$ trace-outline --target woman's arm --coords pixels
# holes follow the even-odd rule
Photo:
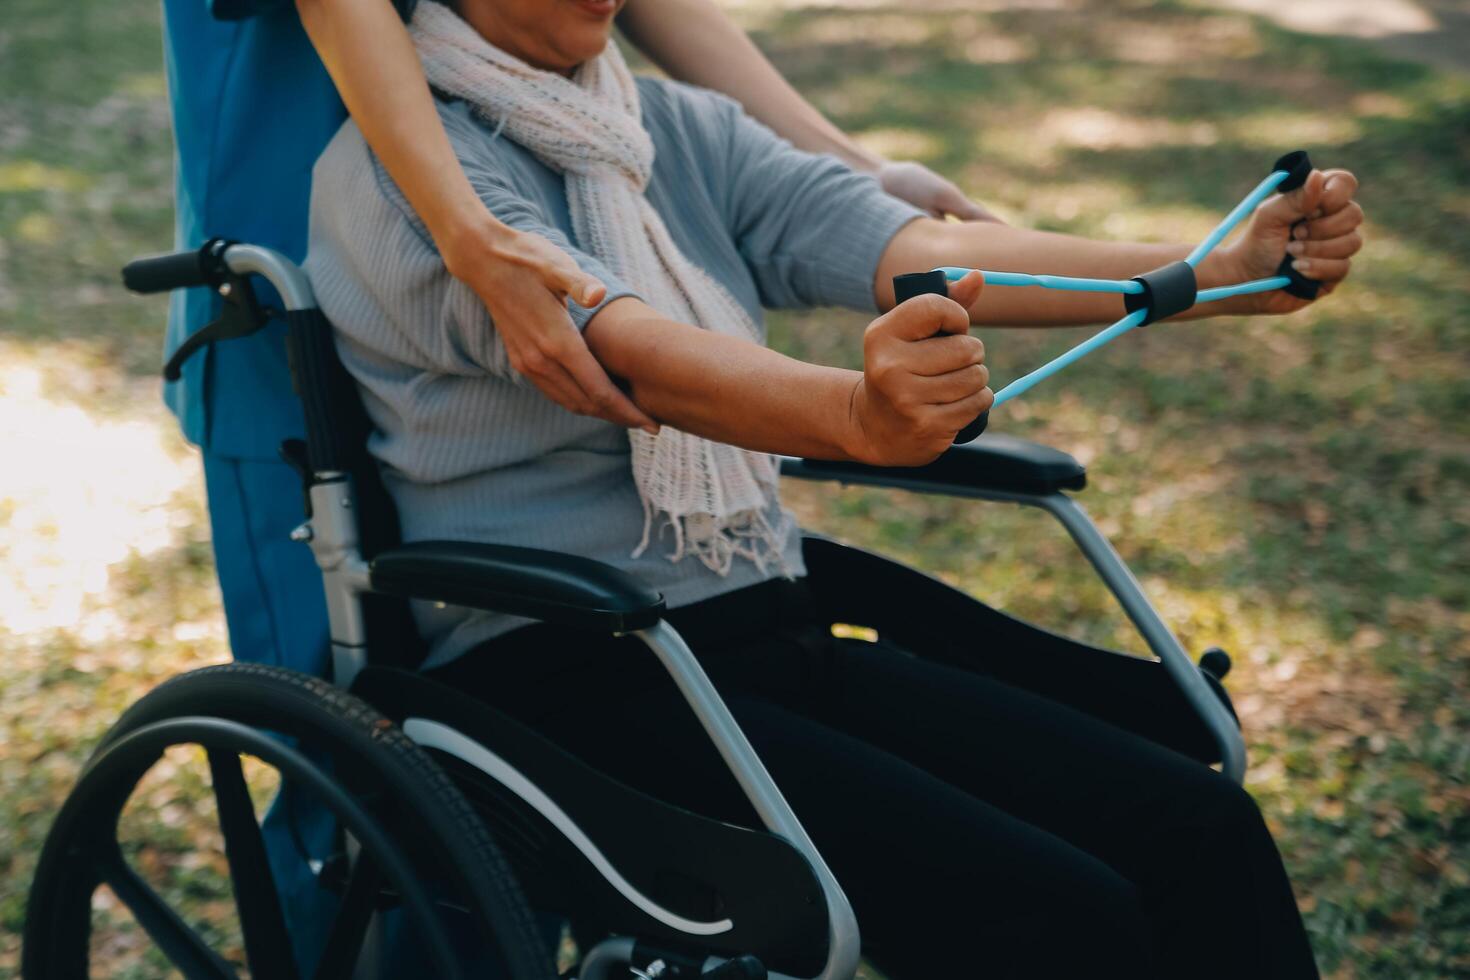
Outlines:
[[[442,126],[411,39],[396,12],[386,0],[296,0],[300,20],[364,137],[424,222],[451,273],[472,288],[489,311],[506,346],[511,364],[550,398],[571,411],[630,426],[650,427],[654,424],[609,379],[571,323],[565,305],[569,296],[585,307],[597,304],[605,293],[603,285],[584,273],[567,255],[539,237],[510,229],[490,215],[466,179]]]
[[[881,260],[874,285],[880,308],[887,309],[893,302],[892,276],[946,266],[1108,279],[1128,279],[1187,256],[1190,246],[1107,242],[993,224],[957,224],[921,219],[909,223],[892,239]],[[1301,189],[1263,201],[1239,239],[1212,252],[1196,269],[1199,289],[1272,277],[1283,255],[1293,255],[1299,272],[1321,282],[1321,295],[1332,291],[1349,272],[1351,256],[1361,248],[1362,209],[1354,200],[1358,180],[1346,170],[1313,171]],[[1031,287],[998,287],[985,291],[984,298],[970,309],[976,325],[1067,325],[1111,320],[1123,315],[1122,297],[1116,294],[1068,292]],[[1196,306],[1180,318],[1228,314],[1293,312],[1309,303],[1277,290]]]
[[[671,321],[634,298],[622,298],[605,306],[586,326],[587,343],[610,372],[624,380],[638,405],[661,421],[697,435],[754,450],[825,459],[848,459],[879,465],[916,465],[931,461],[951,444],[956,433],[992,403],[982,342],[966,333],[969,324],[965,307],[977,300],[982,282],[974,275],[952,286],[952,298],[921,296],[874,320],[864,336],[863,373],[807,364],[745,340]]]
[[[1190,248],[1183,245],[1103,242],[1066,235],[993,224],[960,225],[920,218],[906,225],[891,241],[880,262],[874,286],[879,308],[888,310],[894,302],[892,280],[895,275],[945,266],[1093,278],[1127,279],[1186,256]],[[1122,296],[1115,294],[1068,292],[1030,287],[997,287],[988,289],[971,315],[975,325],[1071,325],[1097,322],[1122,315]]]
[[[802,150],[835,155],[856,170],[875,174],[885,191],[939,217],[950,214],[962,220],[998,221],[988,210],[971,200],[951,182],[916,162],[891,162],[861,146],[813,107],[785,79],[743,31],[711,0],[631,0],[619,16],[618,25],[628,39],[674,78],[725,93],[742,104],[749,113]]]

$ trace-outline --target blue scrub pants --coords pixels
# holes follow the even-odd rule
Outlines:
[[[321,577],[308,546],[289,540],[290,531],[304,520],[301,480],[283,461],[229,458],[206,451],[203,458],[216,565],[235,660],[281,666],[316,676],[325,676],[329,653],[329,634]],[[299,965],[314,965],[322,950],[337,903],[335,895],[319,887],[297,842],[318,859],[328,855],[333,845],[333,823],[329,815],[298,795],[280,793],[263,823],[263,835]]]

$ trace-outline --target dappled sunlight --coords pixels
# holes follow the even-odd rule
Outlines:
[[[57,191],[74,192],[86,190],[94,181],[90,175],[70,168],[48,165],[36,160],[21,159],[8,162],[0,162],[0,193],[27,191]]]
[[[1217,120],[1142,115],[1086,105],[1053,108],[1034,119],[1015,120],[987,137],[997,145],[1011,144],[1013,153],[1054,167],[1066,158],[1060,151],[1158,150],[1174,147],[1202,148],[1226,143],[1235,148],[1259,149],[1266,154],[1278,154],[1285,141],[1295,145],[1331,146],[1349,143],[1361,137],[1362,127],[1353,116],[1303,110],[1269,109]]]
[[[1257,149],[1270,153],[1279,152],[1283,145],[1327,147],[1348,144],[1362,137],[1363,129],[1357,120],[1348,114],[1310,109],[1295,110],[1271,109],[1238,116],[1226,121],[1222,127],[1222,137],[1238,146]]]
[[[1039,54],[1039,46],[1031,39],[1012,37],[992,32],[979,31],[963,43],[962,51],[966,60],[975,64],[1012,64],[1034,59]]]
[[[1189,19],[1184,21],[1105,23],[1096,33],[1109,55],[1120,62],[1153,65],[1195,66],[1209,60],[1250,58],[1261,54],[1262,47],[1259,36],[1253,24],[1245,18],[1210,17]]]
[[[1262,16],[1284,27],[1303,32],[1349,36],[1367,39],[1378,39],[1393,35],[1432,32],[1440,26],[1440,21],[1428,4],[1414,0],[1295,0],[1286,4],[1276,0],[1211,0],[1215,5],[1228,7]]]
[[[916,18],[895,13],[872,13],[859,18],[848,19],[836,18],[811,20],[789,32],[789,40],[822,45],[868,44],[879,38],[886,45],[901,45],[912,46],[929,40],[937,25],[929,18]]]
[[[1042,147],[1072,147],[1096,150],[1155,147],[1161,144],[1203,146],[1213,145],[1219,139],[1219,130],[1215,124],[1204,120],[1183,121],[1123,114],[1096,107],[1050,109],[1030,129],[1033,139]]]
[[[49,215],[41,212],[34,212],[21,218],[15,225],[16,238],[26,242],[39,245],[51,245],[56,243],[61,237],[61,224]]]
[[[1043,185],[1028,187],[1022,207],[1028,223],[1045,222],[1067,224],[1081,219],[1100,220],[1116,212],[1130,209],[1136,204],[1138,196],[1135,188],[1122,182],[1099,179],[1079,183],[1064,179],[1050,180]]]
[[[1353,97],[1350,102],[1350,109],[1356,116],[1398,119],[1410,118],[1415,110],[1413,104],[1405,98],[1386,92],[1364,92]]]
[[[931,133],[918,129],[896,128],[882,128],[864,131],[854,134],[862,146],[872,152],[889,159],[932,160],[944,150],[942,141]]]
[[[175,494],[198,485],[198,458],[170,452],[165,435],[155,421],[101,419],[74,402],[52,400],[45,392],[40,369],[13,359],[0,368],[0,459],[7,461],[0,469],[0,560],[0,629],[19,636],[52,629],[81,627],[85,600],[107,590],[110,568],[131,555],[148,556],[173,543],[182,516],[171,504]],[[95,621],[86,626],[91,634],[100,629]]]
[[[801,10],[817,12],[838,12],[843,9],[866,11],[878,9],[892,9],[902,5],[903,0],[723,0],[723,5],[735,13],[757,14]],[[1000,12],[1021,10],[1038,11],[1058,11],[1075,10],[1086,5],[1087,0],[925,0],[921,7],[924,13],[949,12]]]

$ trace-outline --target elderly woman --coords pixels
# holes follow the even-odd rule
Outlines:
[[[557,243],[609,289],[600,304],[571,310],[593,353],[660,428],[633,432],[565,411],[517,379],[482,304],[446,270],[426,230],[349,121],[316,165],[308,268],[378,429],[373,443],[409,538],[479,539],[582,554],[632,571],[659,590],[854,902],[871,958],[896,979],[947,975],[946,935],[977,938],[998,976],[1315,977],[1315,967],[1280,859],[1254,802],[1220,775],[1137,736],[974,671],[928,661],[890,643],[838,641],[811,611],[797,533],[779,501],[771,452],[905,466],[932,460],[993,397],[973,323],[1061,324],[1113,319],[1117,298],[1008,289],[984,293],[974,273],[941,296],[892,305],[891,276],[944,264],[1123,279],[1184,256],[1183,246],[1097,243],[997,225],[936,222],[831,158],[796,151],[720,95],[630,73],[607,35],[620,0],[462,0],[455,10],[423,2],[410,26],[456,153],[479,196],[499,220]],[[747,806],[673,689],[639,649],[500,616],[444,608],[419,613],[433,652],[425,668],[484,696],[614,776],[684,806],[732,821],[750,821]],[[1286,251],[1329,292],[1347,273],[1361,218],[1351,174],[1331,170],[1262,205],[1239,242],[1216,251],[1198,270],[1201,287],[1270,275]],[[866,330],[862,373],[803,363],[765,348],[761,308],[827,305],[886,310]],[[1304,302],[1278,293],[1227,301],[1189,315],[1291,312]]]

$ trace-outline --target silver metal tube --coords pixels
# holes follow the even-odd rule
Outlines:
[[[1033,494],[968,487],[873,472],[835,474],[809,465],[805,460],[793,457],[781,457],[782,475],[803,479],[900,489],[913,492],[1010,503],[1040,508],[1053,515],[1063,525],[1126,612],[1150,650],[1159,660],[1216,740],[1221,753],[1223,773],[1239,784],[1243,781],[1246,764],[1245,745],[1238,725],[1204,680],[1196,666],[1143,593],[1140,584],[1082,508],[1073,499],[1060,492]]]
[[[664,621],[638,635],[658,657],[686,699],[767,829],[796,846],[812,865],[822,888],[828,911],[829,945],[827,963],[816,980],[849,980],[856,975],[860,956],[860,938],[856,918],[842,889],[698,661],[679,633]]]
[[[349,687],[357,674],[366,664],[367,637],[360,596],[369,586],[368,570],[360,554],[351,482],[345,478],[314,483],[310,490],[312,509],[309,543],[322,575],[332,644],[333,682],[340,687]]]
[[[1214,736],[1221,753],[1223,773],[1238,784],[1243,781],[1246,764],[1245,745],[1239,726],[1208,684],[1195,664],[1145,596],[1139,583],[1105,537],[1077,503],[1062,493],[1036,497],[1034,504],[1052,514],[1066,529],[1112,592],[1149,647]]]
[[[317,306],[309,281],[303,271],[293,262],[277,251],[260,246],[242,244],[229,246],[224,253],[225,264],[236,274],[259,274],[271,283],[280,295],[287,310],[311,309]]]

